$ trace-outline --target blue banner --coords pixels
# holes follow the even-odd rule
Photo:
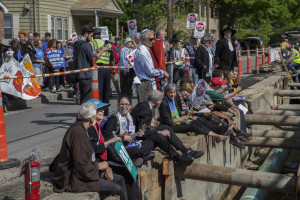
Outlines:
[[[57,68],[61,68],[66,66],[65,60],[63,56],[63,51],[59,49],[52,49],[47,51],[47,56],[49,61],[54,69]]]

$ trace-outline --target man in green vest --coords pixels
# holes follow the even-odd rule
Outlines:
[[[287,49],[287,50],[291,52],[290,55],[289,59],[287,61],[289,69],[294,73],[292,74],[296,74],[298,73],[297,70],[299,69],[300,65],[300,55],[298,50],[295,49],[297,48],[292,49],[290,44],[289,46],[288,44]],[[299,83],[299,80],[298,75],[293,78],[294,80],[294,82]]]
[[[101,38],[101,28],[95,28],[94,31],[94,35],[93,39],[90,43],[93,52],[103,51],[101,52],[103,52],[97,61],[97,65],[100,66],[110,66],[114,65],[114,60],[115,58],[111,48],[111,44],[105,44],[105,43]],[[111,94],[111,88],[110,86],[112,69],[98,69],[98,76],[99,100],[105,103],[109,103],[109,101]],[[109,109],[105,110],[105,115],[109,114]]]

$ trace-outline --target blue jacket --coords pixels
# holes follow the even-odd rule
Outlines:
[[[42,47],[41,48],[44,55],[46,55],[46,50],[48,47],[48,43],[45,39],[42,44]]]

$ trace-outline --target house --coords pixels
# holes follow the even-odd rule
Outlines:
[[[18,37],[19,30],[25,30],[28,32],[35,32],[40,33],[41,38],[43,38],[45,32],[49,32],[52,34],[52,38],[55,38],[60,41],[65,41],[70,38],[71,33],[76,32],[80,35],[82,26],[88,24],[94,27],[98,27],[98,18],[101,17],[113,18],[116,22],[117,31],[117,35],[119,34],[118,27],[118,17],[123,14],[123,12],[118,4],[115,0],[41,0],[2,0],[0,3],[1,10],[0,17],[2,16],[4,20],[3,28],[4,34],[1,35],[1,19],[0,22],[0,39],[4,44],[13,38]]]

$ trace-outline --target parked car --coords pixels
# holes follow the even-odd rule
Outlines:
[[[248,49],[247,48],[247,46],[251,47],[249,48],[253,50],[254,48],[255,50],[257,45],[259,47],[257,48],[262,48],[262,44],[263,44],[262,40],[258,37],[248,37],[248,38],[241,41],[241,48],[244,50]]]

